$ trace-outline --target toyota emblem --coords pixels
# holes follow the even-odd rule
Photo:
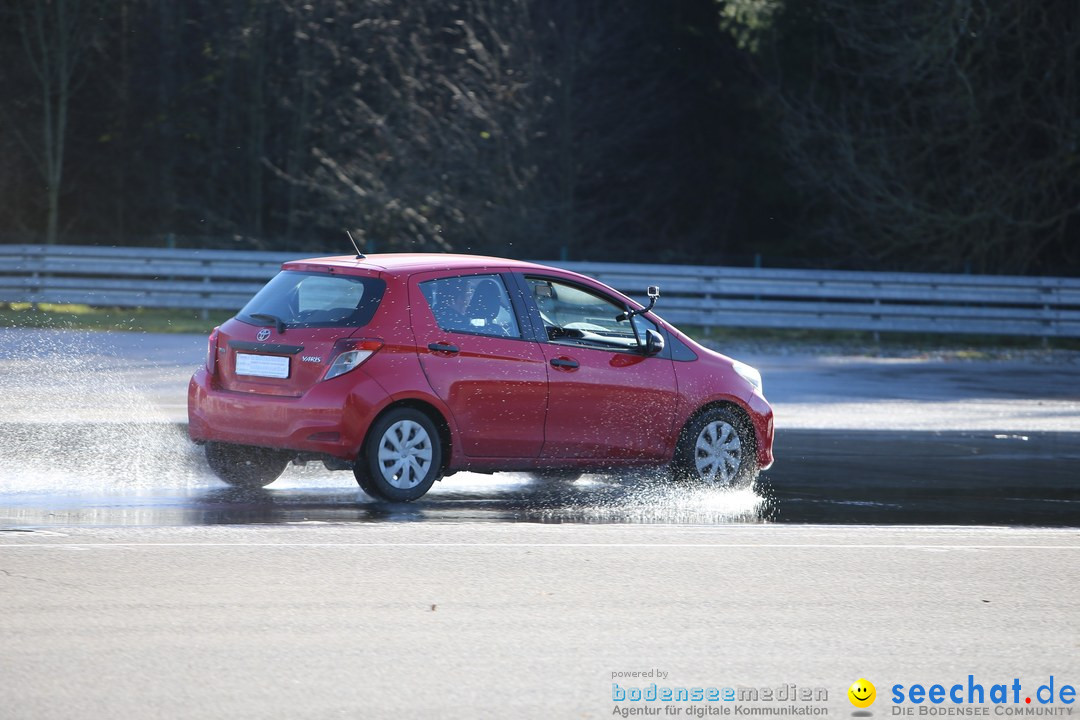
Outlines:
[[[259,331],[256,336],[257,340],[261,342],[265,341],[269,338],[270,334],[270,330],[264,328]]]

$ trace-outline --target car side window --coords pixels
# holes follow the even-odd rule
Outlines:
[[[527,276],[526,281],[543,323],[548,341],[555,343],[592,346],[631,351],[640,348],[639,337],[643,339],[645,328],[656,328],[652,322],[636,316],[632,321],[616,319],[626,310],[620,304],[577,286],[547,278]]]
[[[651,320],[641,315],[635,315],[631,320],[637,331],[637,337],[644,338],[646,330],[652,330],[660,333],[660,328]]]
[[[520,338],[521,334],[508,292],[501,277],[496,274],[487,274],[444,278],[421,282],[419,286],[429,305],[439,327],[445,331],[499,337]]]

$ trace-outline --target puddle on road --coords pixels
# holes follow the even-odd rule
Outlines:
[[[780,436],[778,465],[761,478],[757,491],[731,491],[669,483],[647,474],[614,477],[590,474],[577,481],[535,480],[525,474],[457,474],[439,483],[417,503],[399,504],[374,501],[359,490],[350,472],[329,472],[318,463],[292,468],[266,490],[240,491],[223,485],[211,473],[200,450],[177,424],[133,423],[0,424],[0,527],[99,525],[195,525],[231,523],[376,522],[474,522],[719,524],[773,522],[853,524],[948,524],[1076,526],[1080,523],[1080,489],[1071,470],[1080,456],[1080,434],[1031,434],[1022,442],[962,433],[866,433],[845,435],[789,431]]]
[[[769,501],[749,490],[731,491],[671,484],[645,474],[626,477],[587,475],[577,481],[537,480],[520,473],[479,474],[459,472],[439,483],[421,500],[407,505],[374,501],[358,489],[351,472],[330,472],[317,462],[291,467],[267,489],[253,491],[230,488],[215,478],[206,464],[201,448],[188,441],[184,427],[167,423],[117,422],[92,424],[56,422],[0,424],[0,527],[26,525],[190,525],[236,523],[396,521],[638,523],[680,523],[709,524],[760,521],[766,517]]]
[[[291,468],[264,492],[237,491],[220,483],[207,467],[201,449],[188,441],[184,427],[173,423],[154,403],[156,363],[117,359],[114,352],[94,333],[37,331],[10,334],[0,359],[0,526],[75,524],[196,524],[226,522],[276,522],[438,519],[464,521],[718,523],[760,520],[768,501],[750,491],[730,492],[665,484],[646,476],[617,479],[589,475],[574,483],[534,480],[523,474],[482,475],[461,472],[440,483],[421,501],[405,505],[374,502],[359,490],[350,472],[329,472],[318,463]]]
[[[14,466],[9,455],[0,474],[0,526],[118,525],[203,525],[208,524],[391,521],[590,523],[676,523],[709,524],[762,521],[770,502],[750,490],[730,491],[665,484],[646,476],[623,478],[588,475],[574,482],[535,479],[517,472],[488,475],[461,472],[439,483],[422,499],[413,503],[389,503],[373,500],[359,490],[350,472],[329,472],[314,462],[305,467],[289,467],[279,480],[262,490],[240,490],[223,485],[206,466],[200,449],[189,443],[176,426],[160,426],[154,447],[174,445],[173,449],[151,455],[137,463],[104,466],[89,452],[80,454],[82,461],[68,462],[42,473],[39,467],[43,455],[26,452]],[[59,434],[79,437],[84,448],[92,441],[122,442],[123,429],[96,429],[88,434],[77,434],[72,426]],[[36,432],[28,435],[37,449],[49,447]],[[169,460],[168,468],[154,467],[154,458]]]
[[[117,360],[90,334],[35,334],[0,350],[0,527],[79,525],[155,525],[239,523],[396,521],[711,524],[756,522],[1051,525],[1080,526],[1080,490],[1074,469],[1080,461],[1080,432],[1001,433],[995,432],[784,430],[777,435],[777,465],[762,478],[758,491],[727,491],[666,483],[647,476],[588,476],[576,482],[535,481],[524,475],[461,473],[445,480],[418,502],[410,504],[375,503],[358,489],[350,472],[328,472],[318,463],[289,468],[281,479],[264,491],[239,492],[215,480],[197,446],[154,405],[155,363],[125,364],[125,374],[117,372]],[[131,380],[143,371],[154,380]]]

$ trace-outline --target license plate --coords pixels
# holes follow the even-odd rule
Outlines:
[[[236,374],[241,375],[274,378],[285,379],[289,377],[290,363],[290,357],[236,353]]]

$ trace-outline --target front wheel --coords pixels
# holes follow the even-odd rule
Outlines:
[[[716,487],[733,488],[752,487],[759,471],[756,459],[756,441],[750,421],[738,411],[727,407],[716,407],[703,412],[691,421],[683,431],[674,457],[673,468],[676,478],[697,482]]]
[[[290,459],[288,454],[272,449],[213,442],[208,442],[205,446],[206,459],[211,469],[219,479],[232,486],[242,488],[262,488],[274,482],[286,468]]]
[[[442,473],[442,448],[438,431],[433,422],[426,414],[411,408],[397,408],[386,413],[373,424],[364,443],[364,450],[354,466],[354,474],[360,487],[369,495],[377,499],[398,502],[407,502],[423,497]]]

